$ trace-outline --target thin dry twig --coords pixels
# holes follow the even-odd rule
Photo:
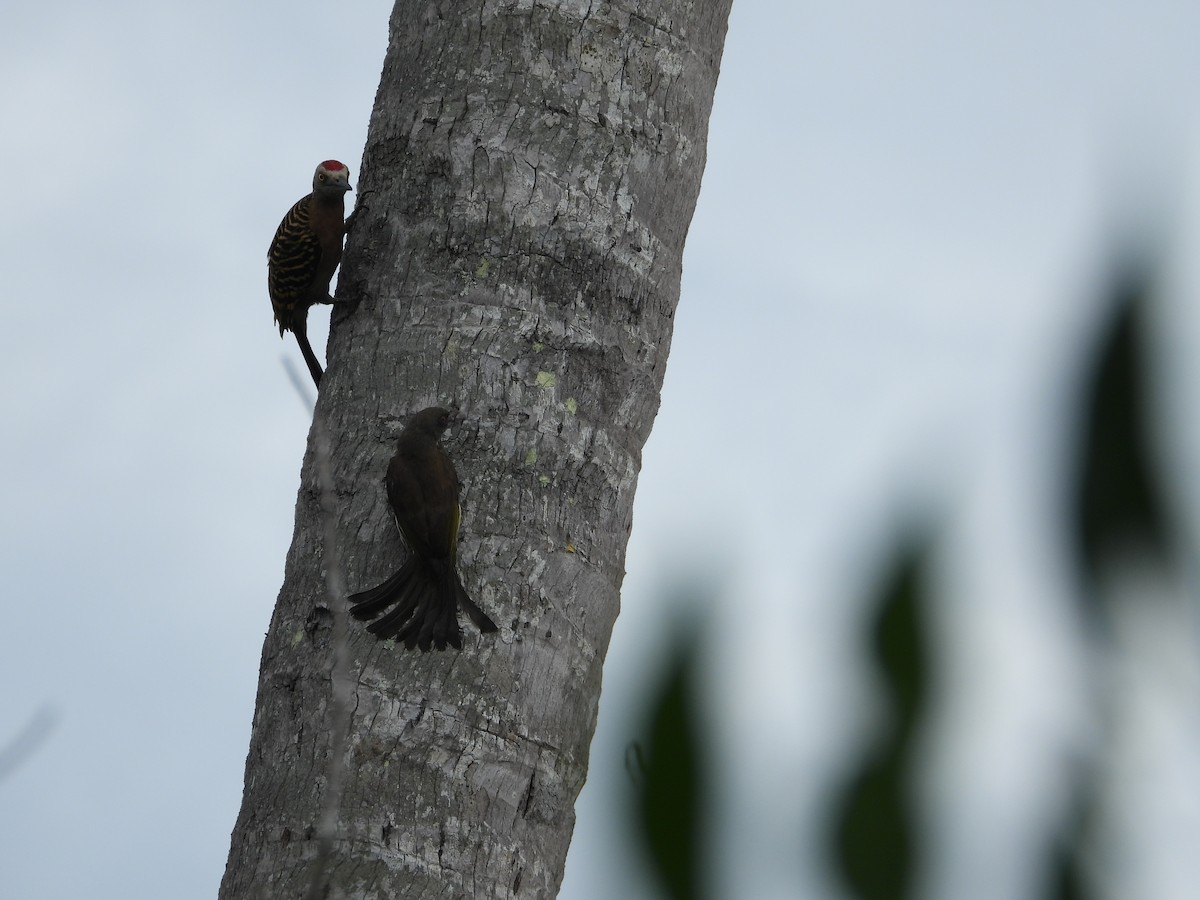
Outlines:
[[[48,704],[38,708],[26,724],[7,744],[0,748],[0,781],[2,781],[33,755],[54,729],[58,721],[58,712]]]

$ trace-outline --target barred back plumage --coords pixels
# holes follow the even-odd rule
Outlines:
[[[315,383],[319,388],[323,370],[305,334],[308,309],[315,304],[332,304],[334,300],[329,291],[331,280],[341,260],[344,236],[348,228],[344,210],[344,196],[351,188],[348,168],[335,160],[327,160],[317,167],[313,180],[313,191],[293,205],[279,225],[268,250],[268,288],[275,319],[282,335],[287,330],[294,334]]]
[[[294,204],[281,222],[271,243],[268,256],[268,287],[276,321],[282,334],[285,330],[294,330],[296,312],[304,315],[312,301],[307,296],[315,280],[321,257],[321,245],[318,237],[311,227],[309,210],[312,197],[311,193]]]
[[[350,189],[350,170],[335,160],[325,160],[312,175],[312,193],[296,201],[281,222],[266,254],[266,288],[271,296],[271,306],[282,337],[284,331],[292,331],[314,383],[319,387],[324,372],[307,336],[308,307],[314,304],[331,304],[334,300],[329,292],[329,284],[342,258],[342,240],[346,234],[346,194]]]

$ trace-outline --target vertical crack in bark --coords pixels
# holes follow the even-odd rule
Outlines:
[[[540,752],[533,766],[529,777],[528,784],[519,809],[520,814],[523,818],[528,816],[533,801],[535,786],[535,782],[537,771],[537,764],[540,759]]]

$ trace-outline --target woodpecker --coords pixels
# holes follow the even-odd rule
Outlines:
[[[280,223],[269,248],[268,259],[268,289],[281,337],[285,331],[293,332],[315,383],[319,389],[322,369],[307,338],[306,320],[309,307],[315,303],[334,303],[329,291],[329,284],[341,258],[343,238],[347,230],[344,205],[345,194],[352,189],[349,170],[342,162],[327,159],[317,167],[313,179],[313,191],[294,204]]]
[[[457,568],[457,547],[461,513],[459,499],[460,483],[452,461],[437,440],[451,423],[452,413],[440,407],[430,407],[413,415],[400,435],[385,477],[388,499],[398,527],[411,553],[396,573],[377,587],[349,596],[351,614],[359,620],[373,620],[367,630],[382,640],[390,638],[422,651],[462,647],[462,633],[456,612],[460,606],[482,633],[497,632],[497,625],[472,601],[463,586]]]

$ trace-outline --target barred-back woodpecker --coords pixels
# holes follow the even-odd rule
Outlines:
[[[281,336],[288,330],[294,334],[315,383],[319,388],[322,370],[307,338],[306,321],[309,307],[316,303],[334,303],[329,291],[329,284],[341,258],[343,239],[347,229],[344,204],[345,194],[351,190],[349,169],[337,160],[326,160],[315,169],[312,192],[295,203],[282,220],[271,243],[268,255],[268,286],[275,317]]]
[[[377,587],[350,596],[351,614],[361,620],[372,620],[367,630],[379,638],[403,642],[408,649],[445,649],[449,646],[461,649],[463,636],[456,612],[460,606],[482,633],[497,632],[497,625],[473,602],[463,587],[456,565],[458,535],[461,516],[459,500],[460,485],[454,465],[437,440],[451,423],[451,412],[434,406],[414,414],[400,435],[385,477],[388,499],[400,531],[410,551],[409,557],[397,572]]]

